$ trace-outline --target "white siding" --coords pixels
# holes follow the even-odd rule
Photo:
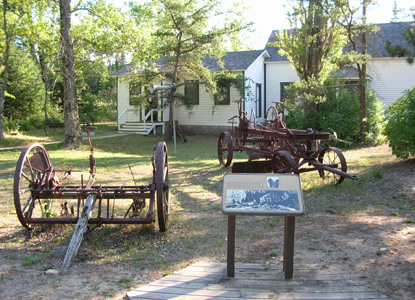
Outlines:
[[[140,114],[142,114],[141,120],[144,118],[144,110],[140,109],[134,109],[134,105],[129,105],[129,82],[121,77],[119,77],[117,81],[117,90],[118,112],[118,118],[127,109],[131,110],[124,114],[121,121],[126,122],[128,117],[128,121],[131,122],[140,121]],[[168,109],[164,109],[163,116],[163,121],[168,121]]]
[[[275,62],[266,64],[266,108],[267,110],[270,106],[274,106],[274,102],[281,102],[280,95],[280,82],[293,82],[299,79],[296,72],[293,67],[293,63],[286,61],[283,62]]]
[[[117,98],[118,96],[117,102],[118,100],[118,118],[127,109],[134,109],[134,106],[129,105],[129,83],[122,79],[123,78],[118,78],[117,83],[118,83],[117,90],[118,88]],[[140,119],[139,115],[139,111],[135,112],[128,112],[123,114],[122,120],[123,122],[127,121],[127,117],[129,122],[134,121],[139,121]]]
[[[378,97],[385,105],[385,109],[402,96],[405,90],[412,89],[415,85],[415,66],[410,66],[405,59],[387,58],[389,59],[373,59],[369,64],[367,73],[372,77],[371,88],[376,91]]]
[[[251,85],[250,93],[252,94],[252,99],[249,99],[249,97],[246,97],[245,107],[245,111],[247,112],[249,118],[251,113],[251,109],[253,109],[257,112],[256,107],[258,105],[255,101],[256,95],[256,84],[261,84],[261,111],[260,118],[257,113],[256,121],[259,122],[263,121],[265,116],[264,107],[265,92],[264,71],[264,56],[262,55],[257,58],[248,68],[245,73],[245,77],[250,80],[249,84]],[[245,92],[248,94],[248,91]]]
[[[371,88],[377,93],[378,98],[384,105],[385,109],[403,95],[403,92],[408,89],[412,89],[415,85],[415,67],[408,65],[404,59],[387,58],[385,59],[373,59],[368,65],[368,75],[372,77],[372,81],[370,83]],[[287,62],[266,63],[266,80],[267,108],[271,106],[273,102],[280,101],[280,82],[292,82],[298,80],[298,77],[292,63]]]
[[[208,93],[203,85],[199,85],[199,105],[194,105],[192,109],[188,111],[184,106],[178,107],[176,104],[176,120],[178,120],[180,124],[185,125],[217,126],[229,126],[228,119],[238,114],[237,109],[237,105],[231,101],[240,98],[236,90],[231,89],[230,101],[230,105],[214,105],[214,99],[212,95]],[[184,94],[184,87],[180,86],[177,91],[181,94]]]

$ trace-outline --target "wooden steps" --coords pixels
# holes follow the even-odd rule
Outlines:
[[[216,300],[247,299],[354,299],[390,299],[385,296],[373,291],[361,284],[345,279],[339,274],[334,274],[324,269],[313,265],[295,266],[293,279],[287,281],[280,265],[246,264],[235,264],[235,278],[227,278],[226,273],[226,263],[198,262],[186,268],[146,285],[141,286],[127,293],[127,298],[131,300],[148,299],[178,299],[195,300],[212,299]]]
[[[127,123],[120,124],[119,129],[120,132],[130,132],[143,135],[147,135],[151,133],[153,130],[153,134],[156,127],[161,127],[162,129],[163,134],[164,132],[164,123],[162,122],[151,122],[153,123],[147,122],[148,123],[140,122],[125,122]]]

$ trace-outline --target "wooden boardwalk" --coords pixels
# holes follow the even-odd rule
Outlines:
[[[303,266],[295,265],[293,279],[287,281],[280,265],[244,264],[235,264],[235,278],[226,278],[226,263],[198,262],[188,267],[147,285],[141,286],[127,293],[127,298],[131,300],[148,299],[177,299],[196,300],[211,299],[215,300],[236,299],[351,299],[369,299],[373,300],[380,299],[390,299],[385,296],[373,291],[361,284],[346,279],[340,275],[331,273],[324,269],[309,265]]]

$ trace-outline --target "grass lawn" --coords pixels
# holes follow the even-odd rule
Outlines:
[[[170,224],[167,233],[159,233],[157,224],[145,226],[129,225],[104,225],[85,236],[79,253],[71,272],[82,277],[76,270],[83,268],[112,279],[115,283],[109,287],[105,287],[91,276],[88,280],[74,281],[87,291],[104,296],[116,296],[131,287],[172,272],[199,260],[226,261],[227,217],[220,212],[223,176],[231,170],[220,167],[217,158],[217,137],[189,136],[187,144],[178,139],[176,156],[172,142],[168,142],[170,175]],[[386,145],[342,151],[348,163],[348,172],[361,177],[358,181],[345,180],[340,186],[328,186],[320,178],[317,172],[301,175],[302,187],[304,192],[306,215],[297,218],[299,259],[302,263],[317,263],[310,257],[315,256],[318,263],[328,264],[327,256],[343,249],[317,242],[319,231],[334,225],[336,229],[347,224],[355,226],[354,217],[362,215],[369,218],[381,216],[412,228],[415,218],[414,185],[399,177],[415,173],[415,163],[411,160],[403,161],[396,159]],[[15,281],[12,269],[36,271],[59,267],[63,257],[53,255],[57,248],[68,245],[73,229],[70,225],[42,226],[31,232],[23,229],[14,213],[13,194],[12,190],[14,171],[21,149],[0,151],[0,233],[1,261],[8,270],[5,277]],[[150,184],[152,179],[151,159],[154,147],[163,137],[127,135],[111,138],[93,140],[98,175],[96,183],[104,185],[133,185],[132,172],[137,184]],[[283,219],[278,217],[245,217],[237,219],[237,262],[280,263]],[[84,170],[87,177],[89,165],[89,148],[86,144],[82,149],[70,151],[62,149],[62,144],[45,145],[55,169],[71,168]],[[47,140],[35,133],[15,140],[7,139],[6,145],[11,146],[23,142],[42,142]],[[236,161],[247,160],[244,152],[233,156]],[[40,292],[40,288],[29,280],[26,287]],[[339,253],[341,262],[344,257],[355,264],[351,255]],[[44,285],[62,287],[63,283],[55,281]],[[53,140],[62,139],[62,135],[47,137]],[[367,226],[361,223],[362,230]],[[410,239],[415,236],[408,233]],[[348,246],[342,246],[345,252]]]

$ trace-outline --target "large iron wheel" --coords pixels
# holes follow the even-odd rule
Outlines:
[[[32,190],[36,189],[49,188],[54,179],[54,174],[48,153],[42,145],[38,144],[28,144],[22,151],[17,163],[15,172],[13,189],[14,193],[14,203],[17,216],[21,224],[26,228],[30,230],[34,228],[27,223],[27,218],[42,217],[47,217],[50,210],[51,200],[44,200],[43,204],[40,199],[36,200],[32,194]]]
[[[168,224],[169,206],[169,174],[168,159],[167,146],[165,142],[159,142],[157,147],[155,161],[155,165],[156,169],[155,173],[156,181],[156,188],[157,210],[158,222],[160,231],[163,232],[167,231]]]
[[[288,173],[299,174],[298,165],[290,153],[287,151],[281,150],[283,151],[278,151],[276,155],[272,158],[272,168],[274,173]]]
[[[218,157],[219,161],[222,166],[226,167],[230,166],[231,163],[233,158],[233,152],[232,137],[230,133],[225,131],[226,132],[222,132],[219,136],[218,143]]]
[[[318,161],[323,164],[332,168],[340,170],[347,173],[347,166],[345,158],[341,151],[337,148],[333,147],[328,147],[323,149],[320,153],[318,157]],[[337,185],[343,182],[345,177],[335,173],[327,171],[323,169],[319,169],[318,171],[321,178],[328,183]]]

